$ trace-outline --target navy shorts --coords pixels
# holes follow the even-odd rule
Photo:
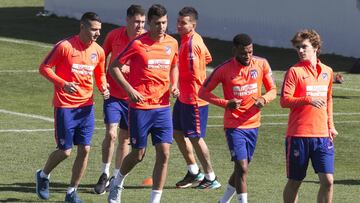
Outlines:
[[[319,173],[334,174],[334,147],[333,143],[330,138],[326,137],[322,138],[317,138],[305,137],[307,138],[299,137],[286,137],[285,143],[286,157],[286,168],[287,176],[289,179],[301,181],[306,177],[306,173],[308,166],[310,158],[314,169],[315,173]]]
[[[173,126],[171,120],[171,112],[170,107],[163,107],[165,108],[149,109],[139,109],[129,108],[129,121],[130,139],[132,147],[139,149],[146,148],[147,144],[147,139],[149,133],[152,137],[152,144],[155,145],[159,143],[167,143],[171,144],[173,141]]]
[[[92,104],[88,106],[81,107],[75,108],[62,108],[56,107],[54,108],[55,128],[55,138],[57,142],[57,147],[62,150],[71,149],[73,145],[83,145],[85,146],[90,145],[93,134],[95,123],[94,108]]]
[[[205,138],[206,134],[206,130],[208,115],[208,105],[202,106],[192,105],[183,103],[178,100],[176,100],[173,110],[173,125],[175,130],[178,130],[183,132],[186,137],[194,138],[198,137]]]
[[[258,134],[258,128],[247,129],[229,128],[227,129],[226,130],[226,135],[227,141],[231,156],[233,161],[245,160],[247,159],[249,163],[252,160],[256,146]]]
[[[128,103],[124,100],[113,97],[109,97],[111,98],[104,100],[103,107],[104,118],[104,122],[105,124],[109,124],[118,123],[120,128],[126,130],[128,129]]]

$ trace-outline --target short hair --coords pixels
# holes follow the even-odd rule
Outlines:
[[[315,30],[311,29],[303,29],[305,30],[298,31],[291,40],[293,46],[307,39],[309,39],[310,42],[313,47],[318,49],[318,54],[320,53],[321,45],[322,47],[322,42],[320,36]]]
[[[96,13],[92,12],[87,12],[83,14],[81,18],[80,23],[82,23],[86,25],[87,26],[91,25],[90,24],[90,21],[96,21],[100,23],[101,23],[101,19],[100,18]]]
[[[150,22],[154,16],[161,17],[165,16],[167,13],[167,11],[165,7],[159,4],[154,4],[149,8],[148,13],[148,21]]]
[[[141,15],[145,15],[145,11],[142,7],[141,5],[132,4],[127,10],[127,17],[132,17],[138,14]]]
[[[192,7],[185,7],[181,9],[178,14],[180,16],[187,16],[191,17],[192,20],[198,20],[198,13],[196,9]]]
[[[235,47],[244,46],[242,47],[252,44],[252,40],[250,36],[244,33],[240,33],[242,34],[237,34],[233,39],[233,44]]]

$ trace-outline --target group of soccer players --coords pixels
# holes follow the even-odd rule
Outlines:
[[[108,203],[120,203],[126,176],[146,156],[147,138],[151,133],[152,143],[155,147],[156,159],[152,175],[153,180],[150,203],[160,202],[166,178],[171,145],[174,138],[185,160],[188,170],[184,178],[175,184],[177,188],[185,188],[194,186],[199,189],[216,189],[222,186],[217,179],[211,163],[210,153],[205,141],[208,112],[208,102],[224,108],[224,129],[234,168],[233,172],[230,176],[223,196],[217,201],[221,203],[230,202],[236,193],[237,202],[247,202],[247,182],[248,166],[253,157],[260,125],[260,112],[263,107],[276,98],[276,87],[270,66],[266,59],[253,56],[253,43],[251,37],[246,34],[237,34],[233,40],[233,57],[221,64],[206,79],[206,65],[213,60],[201,36],[195,31],[199,14],[194,7],[184,7],[178,12],[177,29],[181,41],[179,47],[177,41],[167,33],[167,11],[161,4],[153,4],[147,12],[147,22],[149,30],[145,31],[145,11],[140,5],[132,5],[127,9],[126,26],[115,29],[107,34],[102,48],[95,42],[100,34],[101,21],[97,13],[87,12],[81,17],[79,34],[63,40],[56,44],[40,66],[39,70],[42,75],[54,84],[54,100],[55,136],[58,148],[51,153],[44,167],[35,174],[37,195],[42,199],[49,199],[49,184],[50,172],[61,162],[70,156],[73,145],[78,145],[77,155],[73,165],[71,180],[65,198],[65,202],[77,203],[84,202],[78,197],[77,188],[87,165],[94,126],[93,90],[93,74],[97,86],[104,98],[103,110],[106,129],[102,147],[102,169],[100,177],[94,188],[95,193],[103,194],[108,190]],[[320,36],[313,30],[302,30],[295,34],[292,42],[298,53],[300,61],[288,70],[284,80],[281,97],[281,107],[290,108],[288,129],[286,135],[286,164],[288,181],[284,190],[284,202],[297,202],[297,194],[302,181],[305,177],[309,158],[319,176],[320,188],[318,195],[318,202],[332,202],[334,155],[333,138],[337,135],[332,118],[332,70],[317,59],[321,46]],[[117,138],[117,143],[114,174],[110,175],[110,165]],[[224,98],[219,97],[211,93],[221,82]],[[170,107],[170,95],[177,98],[172,113]],[[203,172],[196,163],[195,154],[200,162]],[[105,64],[110,54],[109,66],[106,71]],[[261,88],[264,84],[266,93],[262,94]]]

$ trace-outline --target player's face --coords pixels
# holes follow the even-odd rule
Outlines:
[[[179,35],[185,35],[191,32],[195,29],[195,25],[196,25],[194,21],[193,22],[190,16],[179,16],[177,20],[177,30]]]
[[[167,15],[161,17],[155,16],[154,15],[149,23],[149,31],[152,38],[157,39],[163,37],[166,32],[167,26]]]
[[[239,46],[235,48],[234,49],[234,54],[237,61],[241,64],[245,66],[251,65],[250,64],[250,62],[253,55],[253,45],[251,44],[247,46]]]
[[[137,14],[131,17],[127,17],[126,19],[127,23],[127,28],[129,31],[131,36],[136,36],[142,33],[144,29],[145,21],[145,15]]]
[[[85,41],[86,42],[92,42],[96,41],[99,36],[100,36],[101,24],[100,22],[96,21],[89,21],[89,24],[81,24],[80,28],[83,38]]]
[[[308,61],[313,59],[317,57],[317,51],[318,49],[313,47],[309,40],[310,39],[305,39],[305,40],[294,45],[295,48],[298,54],[300,61]]]

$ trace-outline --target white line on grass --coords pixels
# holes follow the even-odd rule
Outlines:
[[[24,40],[10,38],[0,37],[0,41],[9,42],[11,43],[22,44],[36,46],[44,48],[52,48],[52,46],[47,44],[34,41]]]
[[[37,70],[0,70],[0,73],[36,73],[39,71]]]
[[[20,112],[9,111],[4,109],[0,109],[0,113],[3,113],[13,115],[25,117],[32,118],[34,118],[50,122],[54,122],[54,119],[52,118],[38,115],[32,114],[18,113]]]

